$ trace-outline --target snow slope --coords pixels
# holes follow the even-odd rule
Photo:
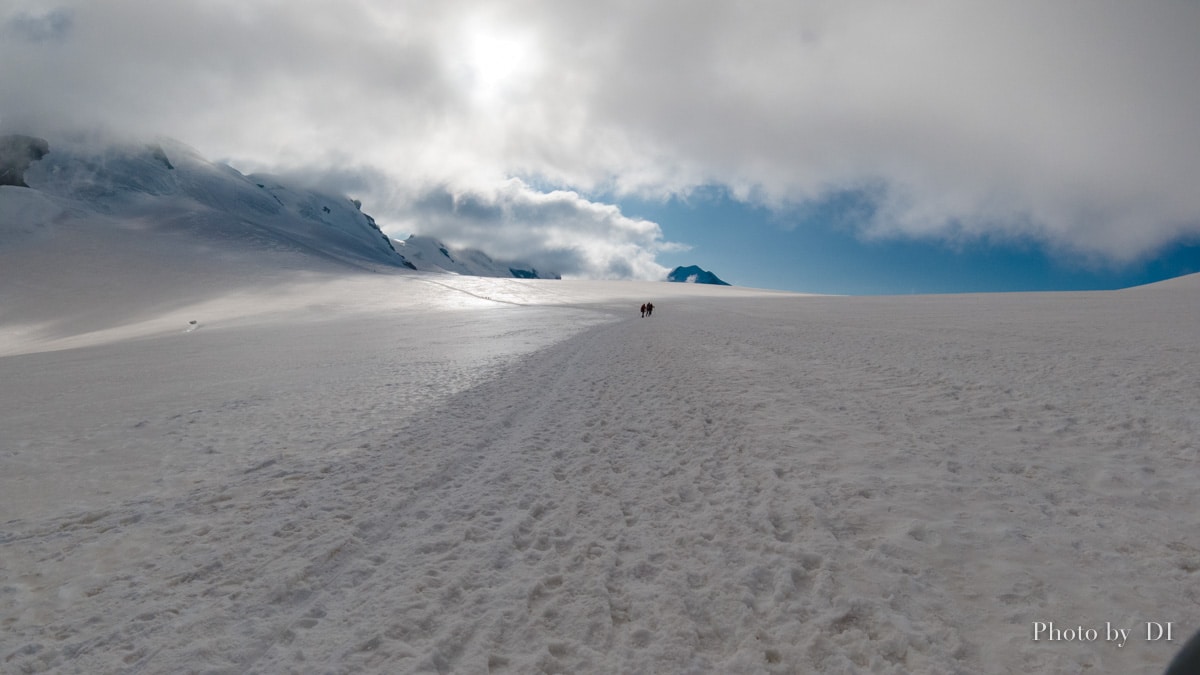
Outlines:
[[[0,353],[45,348],[52,341],[65,348],[107,340],[118,327],[122,336],[161,334],[192,321],[287,311],[315,302],[322,288],[363,271],[386,274],[416,270],[467,275],[538,277],[537,271],[497,262],[477,250],[455,251],[430,238],[417,237],[394,243],[354,201],[270,176],[244,175],[227,166],[208,161],[184,144],[164,139],[150,145],[46,141],[24,136],[0,136],[0,196],[0,265],[7,288],[0,302]],[[270,287],[269,301],[257,296]]]
[[[292,672],[1157,673],[1200,620],[1200,497],[1196,493],[1200,386],[1198,277],[1122,292],[883,298],[821,298],[688,284],[510,280],[430,275],[361,275],[328,283],[264,288],[238,300],[218,294],[206,301],[216,317],[196,330],[128,337],[117,330],[71,350],[45,351],[28,339],[0,361],[0,402],[0,661],[9,672]],[[1033,640],[1033,624],[1132,629],[1126,643]],[[278,296],[314,299],[284,312],[249,313],[224,304]],[[1145,622],[1173,623],[1174,643],[1146,641]],[[633,309],[647,299],[660,310],[644,320]]]
[[[198,239],[221,242],[232,239],[254,242],[366,268],[403,265],[391,242],[371,219],[346,197],[288,185],[272,177],[246,176],[227,166],[210,162],[182,143],[164,139],[150,145],[95,145],[51,143],[47,154],[26,169],[24,179],[30,188],[67,207],[65,212],[79,216],[105,215],[123,222],[137,221],[143,230],[185,232]]]
[[[413,235],[398,244],[397,250],[420,271],[439,271],[472,276],[527,278],[561,278],[557,274],[539,271],[526,263],[497,261],[481,251],[473,249],[455,249],[432,237]]]
[[[171,332],[194,321],[285,310],[314,301],[309,297],[289,296],[286,289],[335,283],[351,272],[405,270],[404,261],[372,221],[348,199],[241,175],[232,169],[203,160],[186,146],[166,141],[154,146],[92,146],[50,143],[49,152],[22,171],[28,187],[0,186],[0,271],[5,289],[0,301],[0,353],[70,347],[113,339]]]

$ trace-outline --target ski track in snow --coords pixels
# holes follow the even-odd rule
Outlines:
[[[1095,625],[1173,620],[1180,632],[1200,624],[1197,472],[1200,384],[1197,320],[1178,293],[1169,304],[1147,290],[1119,293],[896,299],[684,299],[660,304],[654,317],[609,320],[525,356],[390,429],[330,440],[315,451],[267,458],[179,494],[116,502],[86,512],[13,520],[0,526],[0,667],[10,672],[353,672],[892,673],[1161,672],[1174,647],[1132,639],[1121,649],[1101,643],[1034,643],[1031,622]],[[268,433],[293,422],[260,422]]]

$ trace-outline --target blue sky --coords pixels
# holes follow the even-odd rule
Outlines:
[[[130,140],[168,135],[244,172],[286,174],[358,198],[389,235],[423,234],[572,277],[655,279],[679,263],[699,264],[740,285],[830,293],[915,293],[1123,287],[1196,270],[1200,233],[1200,86],[1200,2],[1187,0],[1093,3],[1011,0],[988,2],[861,0],[610,0],[354,0],[111,2],[92,0],[16,0],[0,6],[0,133],[54,134],[93,129]]]
[[[668,267],[696,264],[737,285],[803,292],[852,295],[867,294],[954,293],[1066,290],[1109,290],[1139,285],[1200,271],[1200,243],[1174,243],[1144,260],[1122,263],[1099,261],[1066,251],[1050,251],[1043,243],[1029,238],[999,240],[979,239],[953,244],[939,238],[891,238],[868,240],[857,235],[852,223],[857,207],[835,200],[817,208],[798,209],[777,213],[730,198],[723,190],[715,189],[684,199],[658,200],[629,199],[619,202],[625,214],[659,222],[667,239],[691,244],[690,250],[659,254],[659,260]]]

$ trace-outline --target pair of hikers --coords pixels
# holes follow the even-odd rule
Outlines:
[[[651,315],[654,307],[653,303],[645,303],[641,305],[641,315],[643,318]]]

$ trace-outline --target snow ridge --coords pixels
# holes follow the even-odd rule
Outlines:
[[[311,188],[298,187],[267,176],[246,176],[228,166],[206,161],[193,148],[169,139],[146,145],[118,144],[95,145],[48,143],[37,138],[34,145],[18,143],[22,137],[7,136],[0,143],[0,165],[13,166],[30,147],[45,149],[35,161],[27,162],[22,178],[27,186],[69,208],[75,219],[138,221],[146,235],[167,230],[189,229],[194,237],[212,243],[227,243],[231,237],[260,249],[286,249],[356,267],[408,266],[373,219],[348,198]],[[44,227],[44,222],[5,224]]]
[[[529,279],[561,279],[559,274],[541,272],[529,265],[513,261],[498,261],[481,251],[474,249],[457,249],[449,246],[436,238],[414,234],[399,243],[399,250],[418,270],[427,271],[446,272],[463,275],[489,277],[507,277]]]
[[[300,253],[312,259],[374,270],[382,266],[461,275],[534,279],[561,278],[517,261],[498,261],[475,249],[455,250],[433,237],[413,235],[403,242],[394,242],[357,201],[270,175],[245,175],[226,165],[210,162],[182,143],[168,139],[146,144],[52,144],[40,138],[0,135],[0,186],[26,187],[70,209],[73,219],[141,221],[143,230],[190,229],[192,236],[208,244],[237,242],[237,248]],[[15,206],[0,204],[7,221],[0,228],[29,230],[46,227],[48,221],[35,219],[28,210],[17,215]],[[3,203],[20,199],[24,208],[31,199],[4,193]]]

